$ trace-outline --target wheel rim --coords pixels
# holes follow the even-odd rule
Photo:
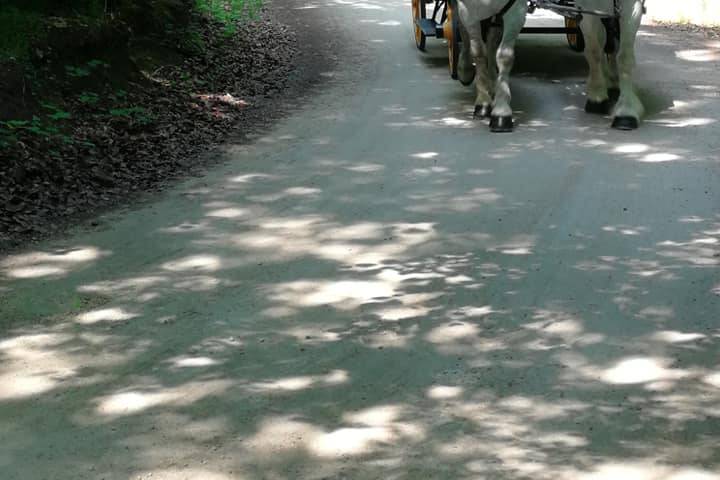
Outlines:
[[[421,46],[424,39],[424,34],[422,30],[418,25],[417,20],[425,18],[425,16],[422,8],[420,2],[425,0],[412,0],[412,13],[413,17],[414,33],[416,45]]]
[[[455,51],[455,44],[453,23],[453,19],[454,15],[453,10],[448,4],[446,21],[443,27],[443,36],[446,40],[448,44],[448,52],[449,68],[451,76],[453,76],[455,72]]]
[[[578,49],[578,35],[574,34],[568,33],[567,38],[569,45],[574,49]],[[566,28],[578,28],[578,22],[574,19],[565,18]]]
[[[457,79],[457,66],[459,54],[458,20],[454,16],[454,10],[450,1],[447,6],[447,15],[445,24],[443,26],[443,37],[448,41],[448,58],[449,72],[452,79]]]

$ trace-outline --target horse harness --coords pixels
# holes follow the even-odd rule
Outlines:
[[[574,17],[578,19],[582,18],[583,14],[594,15],[602,17],[603,23],[608,31],[608,44],[605,51],[613,49],[615,40],[619,38],[619,26],[618,22],[622,12],[620,4],[621,0],[613,0],[613,12],[608,12],[585,10],[577,6],[575,0],[528,0],[528,9],[530,14],[539,8],[552,10],[565,15]],[[487,20],[483,21],[483,36],[486,40],[488,27],[503,27],[503,16],[513,7],[518,0],[509,0],[499,13]],[[646,13],[646,9],[645,0],[642,0],[643,13]]]

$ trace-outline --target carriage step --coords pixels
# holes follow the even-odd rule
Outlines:
[[[425,36],[430,37],[435,37],[442,38],[442,30],[441,26],[431,19],[418,19],[417,24],[425,35]]]

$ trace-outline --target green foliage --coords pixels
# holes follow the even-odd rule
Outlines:
[[[86,77],[90,75],[91,73],[89,69],[81,67],[69,66],[65,66],[66,73],[70,76],[77,78]]]
[[[71,118],[71,114],[68,112],[63,110],[55,105],[47,103],[41,103],[41,106],[51,111],[52,113],[48,115],[49,119],[54,121],[67,119]]]
[[[29,121],[19,120],[10,120],[2,123],[9,129],[12,130],[16,130],[25,127],[31,123]]]
[[[12,120],[4,122],[0,122],[0,127],[5,130],[4,135],[9,141],[14,141],[16,138],[16,133],[19,131],[25,131],[39,136],[48,137],[54,136],[59,132],[58,128],[51,124],[49,125],[44,122],[38,117],[35,115],[31,121],[23,120]]]
[[[236,28],[235,24],[240,20],[256,16],[262,6],[262,0],[196,0],[196,7],[202,12],[225,24],[226,33],[231,34],[235,32]]]
[[[124,89],[119,89],[109,95],[110,99],[114,101],[118,101],[123,99],[127,97],[127,93]]]
[[[189,29],[187,33],[181,37],[181,46],[185,52],[190,52],[196,54],[200,54],[206,47],[205,41],[202,36],[197,30],[193,29]]]
[[[69,119],[71,118],[71,114],[69,112],[63,111],[58,111],[48,116],[52,120],[60,120]]]
[[[36,115],[30,120],[11,120],[0,122],[0,144],[5,146],[14,143],[18,140],[18,134],[22,132],[50,139],[57,139],[65,143],[73,143],[72,138],[65,134],[63,134],[58,126],[60,121],[72,118],[70,113],[53,104],[47,103],[41,103],[42,108],[51,111],[42,118]]]
[[[134,106],[136,107],[118,108],[109,110],[109,114],[113,117],[116,117],[130,119],[141,125],[147,125],[153,122],[153,118],[146,108]]]
[[[18,9],[27,12],[32,12],[50,16],[60,16],[69,15],[96,18],[102,16],[105,12],[106,4],[106,0],[3,0],[1,5],[7,5],[11,8]]]
[[[98,94],[91,92],[82,92],[78,98],[79,101],[84,104],[89,105],[94,105],[99,102],[99,98]]]
[[[99,67],[103,67],[106,68],[110,65],[100,60],[95,59],[89,61],[83,65],[79,66],[66,65],[65,70],[69,77],[80,78],[87,77],[91,75],[93,71]]]
[[[0,7],[0,60],[11,58],[21,58],[25,56],[33,40],[40,30],[42,16],[35,12],[25,12],[13,7]]]
[[[26,59],[35,40],[43,37],[44,23],[56,17],[72,18],[84,22],[94,23],[106,18],[110,15],[136,10],[142,12],[146,11],[149,5],[155,5],[159,2],[149,2],[145,0],[115,0],[111,2],[104,0],[0,0],[0,60],[11,58]],[[262,0],[194,0],[196,9],[223,23],[227,34],[235,33],[237,22],[255,16],[262,6]],[[200,51],[204,46],[201,38],[191,35],[183,41],[189,51]],[[87,67],[75,67],[68,70],[68,74],[74,77],[84,77],[89,75]],[[172,17],[159,17],[165,32],[172,30]],[[88,67],[95,68],[103,64],[99,63]],[[159,9],[152,15],[156,15],[163,10]]]
[[[41,36],[43,21],[49,17],[67,15],[87,19],[95,19],[102,18],[105,12],[106,0],[0,0],[0,60],[11,58],[24,59],[27,55],[31,46],[37,37]]]
[[[87,66],[92,69],[98,68],[99,67],[108,68],[110,65],[102,60],[94,59],[87,62]]]

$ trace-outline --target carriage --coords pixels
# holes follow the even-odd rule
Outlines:
[[[449,67],[452,78],[457,79],[457,69],[460,38],[458,21],[453,0],[412,0],[412,12],[415,42],[418,49],[424,52],[428,36],[447,40]],[[534,34],[557,34],[566,36],[569,47],[576,52],[583,52],[585,45],[584,38],[579,26],[580,20],[583,14],[596,15],[606,15],[605,13],[583,10],[576,5],[574,0],[527,0],[528,4],[528,9],[531,14],[539,9],[546,9],[564,17],[564,26],[550,27],[524,27],[521,33]],[[610,18],[604,23],[612,35],[608,35],[608,43],[607,50],[611,50],[619,34],[619,29],[614,26],[614,19]]]
[[[490,119],[491,132],[511,132],[514,128],[509,77],[513,65],[515,41],[521,33],[564,34],[572,50],[580,52],[587,49],[586,56],[590,66],[585,111],[592,114],[611,114],[613,128],[624,130],[636,130],[645,109],[631,82],[635,65],[634,45],[643,15],[646,11],[645,0],[411,0],[415,41],[417,48],[424,51],[427,37],[443,38],[447,41],[450,76],[469,86],[477,75],[474,119]],[[525,17],[539,9],[544,9],[564,17],[564,25],[555,27],[526,27]],[[466,36],[472,43],[491,45],[490,52],[485,48],[467,48],[461,42]]]

